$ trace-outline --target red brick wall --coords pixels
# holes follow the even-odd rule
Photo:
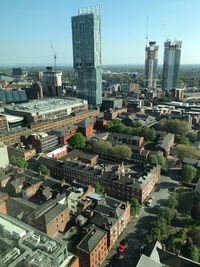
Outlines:
[[[77,257],[75,257],[73,261],[70,265],[69,267],[79,267],[80,266],[79,263],[79,258]]]
[[[8,214],[7,213],[6,203],[4,201],[0,201],[0,213]]]

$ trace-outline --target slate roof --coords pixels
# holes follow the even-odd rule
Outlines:
[[[93,226],[88,233],[84,238],[78,245],[77,248],[85,251],[89,253],[93,251],[95,247],[96,247],[106,234],[106,232],[102,230],[95,226]]]

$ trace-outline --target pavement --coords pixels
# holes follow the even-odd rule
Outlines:
[[[173,177],[173,173],[169,176],[162,176],[148,197],[153,197],[153,201],[151,207],[147,207],[143,205],[138,215],[138,218],[134,219],[131,216],[131,222],[123,232],[114,246],[109,253],[106,259],[102,265],[103,267],[109,266],[122,267],[120,266],[132,267],[136,266],[138,261],[140,257],[140,247],[143,243],[146,235],[151,223],[155,219],[156,213],[156,208],[153,207],[158,204],[164,205],[169,196],[171,191],[178,186],[178,181]],[[127,247],[124,253],[122,254],[117,253],[117,249],[119,245],[122,240],[126,241]]]

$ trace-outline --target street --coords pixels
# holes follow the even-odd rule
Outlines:
[[[144,241],[147,232],[149,228],[151,223],[154,219],[156,214],[156,209],[153,207],[157,204],[163,205],[168,198],[170,192],[173,188],[178,186],[178,182],[174,180],[168,176],[161,176],[159,181],[154,188],[154,190],[150,193],[149,197],[153,197],[153,202],[150,208],[143,205],[138,215],[138,220],[137,224],[131,217],[131,222],[121,235],[114,247],[109,253],[107,257],[102,266],[106,266],[110,262],[111,266],[121,267],[120,266],[132,267],[136,266],[140,256],[140,247]],[[124,253],[121,254],[117,253],[117,248],[122,240],[123,240],[127,243],[127,247]]]

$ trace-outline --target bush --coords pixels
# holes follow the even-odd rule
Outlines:
[[[11,156],[10,161],[11,164],[20,168],[27,168],[28,165],[24,158],[20,157]]]
[[[50,171],[47,166],[43,165],[40,165],[38,169],[39,172],[42,172],[40,173],[46,176],[50,176]]]
[[[191,183],[194,179],[195,178],[196,178],[197,173],[197,169],[191,165],[187,164],[183,166],[182,169],[182,177],[184,182],[187,183]]]

